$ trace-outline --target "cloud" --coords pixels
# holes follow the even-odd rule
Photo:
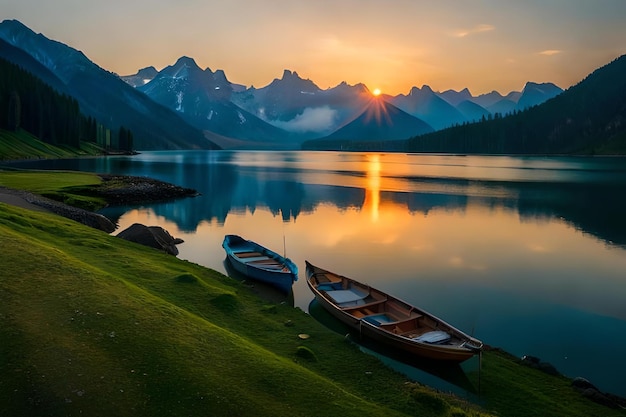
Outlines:
[[[558,50],[545,50],[538,53],[541,55],[547,56],[551,56],[559,54],[563,52],[564,51]]]
[[[487,24],[481,24],[469,29],[464,29],[460,30],[453,34],[454,37],[463,38],[464,38],[470,35],[487,32],[495,30],[495,26]]]
[[[292,119],[288,121],[283,121],[271,120],[269,122],[276,126],[291,132],[323,132],[331,130],[334,126],[338,116],[337,111],[327,106],[311,108],[305,108],[303,112]]]

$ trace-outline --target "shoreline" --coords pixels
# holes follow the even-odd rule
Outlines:
[[[102,179],[102,184],[90,188],[89,194],[103,198],[108,206],[138,204],[170,200],[200,195],[197,191],[150,178],[133,176],[104,174],[94,174]],[[0,202],[27,209],[52,213],[65,217],[91,227],[110,233],[117,229],[117,225],[106,217],[98,213],[65,204],[28,191],[10,188],[0,185]]]

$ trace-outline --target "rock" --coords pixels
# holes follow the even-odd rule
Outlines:
[[[597,389],[591,382],[584,378],[580,377],[577,377],[572,380],[572,386],[582,391],[582,390],[591,389],[597,390]]]
[[[200,195],[197,191],[193,189],[178,186],[151,178],[145,177],[128,176],[107,174],[98,174],[103,181],[99,186],[93,188],[94,193],[102,197],[111,205],[144,204],[150,202],[167,201],[179,198],[195,196]]]
[[[522,364],[541,371],[548,374],[556,376],[561,375],[558,371],[554,366],[549,363],[540,361],[540,358],[528,355],[522,356],[521,362]]]
[[[572,380],[572,386],[585,397],[599,404],[613,408],[626,408],[626,399],[625,399],[613,394],[601,392],[596,386],[586,379],[581,377],[577,377]]]
[[[175,245],[182,243],[182,239],[172,237],[166,230],[158,226],[147,226],[136,223],[117,234],[117,237],[157,249],[162,250],[169,254],[176,256],[179,252]]]

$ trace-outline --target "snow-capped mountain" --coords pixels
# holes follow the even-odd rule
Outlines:
[[[150,66],[139,70],[136,74],[124,76],[120,76],[121,79],[133,87],[138,87],[142,86],[146,84],[156,77],[158,72],[154,66]]]
[[[264,121],[232,102],[233,87],[222,70],[218,70],[214,72],[207,68],[202,70],[191,57],[180,57],[176,63],[163,69],[150,82],[137,88],[157,102],[179,113],[184,119],[197,128],[215,133],[228,138],[256,142],[270,142],[279,147],[296,147],[297,141],[291,141],[287,132]]]
[[[362,84],[351,86],[344,82],[332,88],[323,90],[310,80],[301,78],[297,73],[289,70],[284,70],[282,78],[273,80],[270,84],[262,88],[252,88],[233,94],[233,102],[271,124],[304,138],[320,137],[329,134],[354,118],[363,111],[372,95],[367,88]]]

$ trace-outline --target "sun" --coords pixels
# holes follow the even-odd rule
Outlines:
[[[372,94],[375,96],[379,96],[381,94],[381,90],[377,88],[373,90]]]

